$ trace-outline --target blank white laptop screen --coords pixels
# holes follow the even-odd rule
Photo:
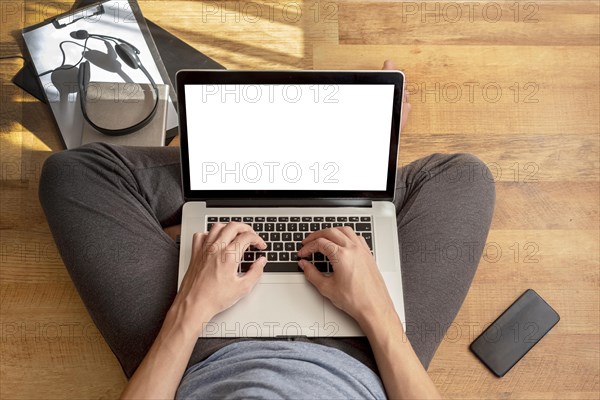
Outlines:
[[[385,191],[386,187],[394,94],[394,85],[228,85],[185,85],[185,91],[190,173],[191,190],[316,190]]]

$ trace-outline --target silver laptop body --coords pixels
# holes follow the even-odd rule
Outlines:
[[[182,180],[186,202],[183,207],[178,288],[187,270],[191,255],[193,233],[207,231],[213,223],[239,220],[261,228],[279,226],[293,228],[287,235],[293,237],[304,222],[311,227],[349,224],[358,230],[367,227],[372,231],[359,233],[368,237],[375,258],[401,321],[405,319],[395,207],[392,202],[396,173],[404,81],[404,75],[397,71],[257,71],[183,70],[177,76],[181,142]],[[285,251],[279,251],[279,257],[286,256],[286,261],[269,261],[259,282],[250,294],[205,325],[202,337],[349,336],[364,336],[357,323],[318,292],[292,263],[295,250],[286,245]],[[328,273],[335,273],[326,261],[318,261]],[[277,241],[269,251],[277,254]]]

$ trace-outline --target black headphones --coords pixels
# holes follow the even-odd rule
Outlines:
[[[127,41],[115,37],[103,35],[90,34],[85,30],[79,30],[71,33],[73,38],[87,41],[90,38],[96,38],[102,40],[109,40],[115,42],[115,50],[118,56],[132,69],[140,69],[148,79],[155,93],[155,100],[154,105],[150,113],[142,120],[134,125],[125,128],[115,129],[110,129],[101,127],[92,122],[87,114],[86,107],[87,86],[90,79],[90,69],[89,60],[81,63],[78,74],[79,97],[82,113],[84,118],[93,128],[106,135],[111,136],[123,136],[134,132],[148,125],[156,113],[158,107],[159,97],[159,90],[153,79],[141,62],[138,56],[140,52],[137,48]]]

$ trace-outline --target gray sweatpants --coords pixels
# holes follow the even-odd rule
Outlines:
[[[163,227],[180,224],[183,201],[180,174],[179,148],[139,148],[93,144],[54,154],[47,159],[41,174],[39,196],[59,252],[82,299],[96,325],[119,361],[127,377],[131,377],[152,344],[176,293],[179,252],[175,242],[163,231]],[[484,247],[494,208],[495,190],[490,172],[480,160],[470,155],[461,154],[449,155],[436,154],[416,161],[399,169],[395,194],[406,318],[407,336],[424,366],[428,366],[447,328],[452,322],[466,296]],[[339,348],[376,370],[372,353],[366,338],[316,338],[304,340]],[[242,339],[198,339],[188,366],[200,361],[225,345]]]

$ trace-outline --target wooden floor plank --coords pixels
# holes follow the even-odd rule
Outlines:
[[[512,130],[499,130],[491,135],[461,133],[441,134],[417,132],[412,120],[401,135],[399,163],[403,165],[437,151],[452,153],[470,152],[477,155],[489,168],[489,178],[496,182],[531,184],[543,182],[597,182],[600,165],[600,155],[598,151],[598,133],[584,134],[546,134],[542,132],[527,134]]]
[[[495,211],[493,229],[568,229],[572,228],[597,229],[599,214],[597,204],[598,183],[587,183],[541,182],[537,184],[518,184],[510,183],[498,185],[497,196],[497,205]]]
[[[367,44],[371,45],[384,44],[437,44],[452,45],[469,43],[494,46],[501,45],[534,45],[538,46],[575,45],[599,45],[598,1],[555,1],[547,0],[534,2],[520,1],[469,2],[438,1],[434,2],[403,2],[399,1],[369,2],[367,7],[360,1],[347,1],[339,4],[340,44]]]
[[[386,58],[392,58],[406,74],[413,109],[408,126],[402,131],[399,161],[402,165],[434,152],[476,154],[488,167],[497,192],[496,210],[482,260],[468,295],[449,332],[437,332],[443,339],[428,372],[445,397],[460,399],[502,398],[513,399],[598,399],[600,392],[600,233],[600,105],[598,71],[600,67],[599,1],[414,2],[349,0],[342,2],[297,1],[178,1],[139,0],[145,16],[231,69],[379,69]],[[48,155],[63,148],[49,108],[9,82],[21,65],[21,60],[1,60],[0,71],[0,398],[31,399],[54,398],[116,398],[126,383],[119,364],[93,324],[59,256],[38,201],[39,173]],[[528,287],[537,291],[561,314],[561,322],[505,378],[497,379],[468,351],[469,343]],[[71,8],[72,0],[48,1],[1,2],[0,55],[19,54],[21,43],[19,30]],[[439,257],[453,257],[457,249],[468,251],[461,243],[426,243],[440,248]],[[457,6],[463,10],[460,19],[452,23]],[[500,7],[502,14],[496,23],[494,12]],[[474,6],[472,20],[465,11]]]

